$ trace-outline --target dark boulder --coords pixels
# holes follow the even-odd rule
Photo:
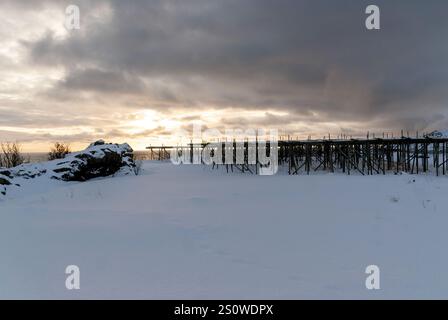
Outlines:
[[[12,184],[9,178],[10,177],[8,177],[4,175],[0,174],[0,185],[10,185]]]
[[[56,174],[52,178],[68,181],[84,181],[98,177],[106,177],[121,171],[125,173],[131,173],[135,165],[133,158],[133,149],[127,144],[107,144],[101,140],[91,144],[88,148],[83,151],[67,155],[63,160],[58,162],[52,170]]]

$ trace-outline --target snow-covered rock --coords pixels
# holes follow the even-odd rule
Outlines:
[[[6,193],[6,186],[12,184],[8,176],[4,175],[0,173],[0,195],[5,195]]]
[[[52,178],[68,181],[85,181],[97,177],[103,177],[111,175],[121,170],[129,174],[135,166],[133,159],[133,149],[127,144],[107,144],[101,140],[91,144],[88,148],[83,151],[67,155],[64,159],[58,161],[52,169]]]
[[[98,177],[105,177],[117,173],[128,174],[133,172],[135,165],[133,158],[133,149],[127,144],[111,144],[100,140],[91,144],[83,151],[67,154],[64,159],[58,159],[46,162],[30,164],[24,164],[10,169],[0,168],[0,193],[5,195],[7,186],[13,185],[20,186],[19,182],[43,176],[53,179],[65,181],[84,181]]]
[[[0,175],[0,185],[8,185],[12,184],[8,177],[1,174]]]
[[[426,135],[425,136],[425,137],[432,138],[448,138],[448,130],[446,130],[440,131],[436,130]]]

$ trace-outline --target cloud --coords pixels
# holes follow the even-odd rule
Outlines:
[[[94,105],[102,112],[106,109],[121,112],[125,106],[130,110],[145,108],[164,112],[167,116],[201,110],[230,110],[223,124],[289,125],[292,129],[295,123],[306,123],[309,128],[328,130],[327,122],[336,127],[371,130],[427,129],[442,124],[447,112],[448,66],[445,61],[448,55],[446,1],[375,1],[381,10],[381,31],[367,31],[364,26],[366,1],[294,0],[241,0],[127,1],[111,0],[107,1],[81,1],[81,30],[62,36],[56,31],[48,28],[38,38],[16,39],[28,57],[23,63],[33,67],[64,71],[39,89],[41,111],[45,112],[47,102],[57,99],[60,108],[73,108],[73,99]],[[28,2],[21,3],[21,10],[43,11],[63,7],[59,1],[47,1],[36,9]],[[238,110],[256,110],[267,113],[263,118],[237,117]],[[277,116],[271,111],[279,111],[287,116]],[[8,1],[6,6],[15,7],[15,3]],[[26,125],[16,119],[17,125]]]
[[[145,85],[139,78],[129,74],[123,73],[118,73],[110,71],[106,71],[95,69],[87,69],[81,70],[77,69],[69,73],[67,77],[61,81],[55,89],[58,90],[63,89],[77,91],[77,90],[84,91],[94,91],[104,93],[134,93],[143,92]]]
[[[3,141],[19,141],[25,143],[30,143],[44,141],[51,141],[78,142],[80,141],[84,142],[96,140],[96,135],[86,132],[82,132],[74,134],[62,134],[40,133],[32,133],[10,130],[0,130],[0,134]]]
[[[97,126],[104,125],[104,123],[100,117],[94,117],[86,115],[67,114],[55,111],[42,112],[42,110],[29,108],[24,111],[17,108],[0,108],[0,127],[10,127],[17,126],[25,128],[39,128],[44,129],[61,128],[85,126]],[[108,120],[109,125],[114,124],[109,121]]]

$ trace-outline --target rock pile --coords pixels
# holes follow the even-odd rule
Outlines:
[[[13,185],[20,186],[19,181],[31,179],[42,176],[47,176],[50,178],[65,181],[85,181],[93,178],[110,176],[119,172],[123,174],[128,174],[133,173],[136,166],[133,159],[133,149],[127,144],[118,144],[106,143],[101,139],[88,146],[85,150],[68,154],[64,158],[46,162],[31,164],[25,164],[12,168],[0,168],[0,194],[5,195],[7,186]]]

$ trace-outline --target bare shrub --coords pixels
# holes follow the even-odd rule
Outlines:
[[[48,155],[48,160],[63,159],[65,156],[71,152],[69,145],[67,144],[56,142],[52,148],[51,149]]]
[[[8,142],[6,143],[1,143],[1,147],[0,162],[0,167],[12,168],[24,163],[24,158],[21,153],[21,147],[19,143],[16,142],[12,143]]]

